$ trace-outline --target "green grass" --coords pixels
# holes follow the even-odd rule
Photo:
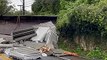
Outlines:
[[[73,52],[74,52],[80,55],[80,57],[86,58],[88,60],[107,60],[107,51],[106,50],[102,50],[102,49],[98,47],[94,50],[90,51],[85,51],[77,45],[74,45],[76,44],[72,42],[67,40],[68,39],[60,38],[58,44],[59,48],[60,48],[66,51]]]

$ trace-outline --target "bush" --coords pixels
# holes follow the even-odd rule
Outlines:
[[[60,6],[59,2],[60,4],[60,0],[35,0],[35,1],[32,5],[32,10],[34,14],[39,15],[37,14],[42,15],[47,15],[45,14],[55,15],[59,12]]]
[[[106,6],[107,4],[105,4],[103,3],[107,0],[104,0],[96,3],[99,3],[97,4],[92,5],[94,4],[89,5],[91,4],[81,4],[77,6],[74,9],[73,7],[68,9],[66,10],[68,11],[63,10],[61,11],[62,13],[58,16],[60,16],[57,24],[59,25],[57,25],[59,32],[60,30],[61,35],[68,38],[73,38],[73,39],[78,45],[79,43],[81,47],[85,50],[91,50],[95,48],[97,44],[98,46],[99,44],[103,40],[102,37],[104,37],[107,33],[106,34],[107,30],[107,23],[104,21],[107,21],[107,15]],[[72,6],[72,3],[71,4]]]
[[[101,49],[97,47],[96,49],[89,52],[88,51],[87,57],[88,57],[95,60],[99,60],[99,59],[103,60],[107,60],[107,52],[102,50]]]

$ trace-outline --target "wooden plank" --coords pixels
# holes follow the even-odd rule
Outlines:
[[[21,37],[32,34],[35,34],[36,35],[35,31],[31,30],[32,31],[28,31],[20,33],[13,35],[13,39],[15,39]]]
[[[18,34],[21,33],[28,31],[34,30],[34,28],[30,28],[26,29],[18,31],[13,32],[12,35]]]
[[[30,38],[36,36],[36,34],[32,34],[28,35],[15,39],[15,41],[25,40]]]
[[[13,40],[17,41],[21,41],[26,40],[34,36],[36,36],[35,30],[37,29],[31,28],[27,28],[29,29],[25,29],[13,32],[13,34],[12,32]]]
[[[13,44],[0,44],[0,48],[12,48],[13,46]]]

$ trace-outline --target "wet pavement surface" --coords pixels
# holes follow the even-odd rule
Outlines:
[[[66,59],[62,59],[57,57],[48,56],[50,57],[42,57],[39,59],[36,60],[87,60],[82,58],[72,56],[68,56]],[[67,59],[68,58],[70,59]]]

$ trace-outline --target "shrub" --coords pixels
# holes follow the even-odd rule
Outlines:
[[[35,0],[35,1],[32,5],[32,10],[34,14],[39,15],[37,14],[42,15],[47,15],[45,14],[55,15],[59,12],[60,6],[60,0]]]
[[[57,25],[59,32],[60,30],[61,35],[68,38],[73,38],[73,39],[78,45],[79,43],[81,47],[85,50],[91,50],[95,48],[97,44],[98,46],[100,42],[101,44],[102,39],[103,41],[102,37],[106,36],[107,32],[106,34],[107,30],[107,26],[106,28],[107,24],[106,22],[107,20],[107,15],[106,6],[107,4],[104,4],[106,0],[102,0],[104,1],[97,2],[99,3],[94,5],[93,4],[89,5],[91,4],[81,4],[77,6],[76,4],[75,8],[73,7],[70,8],[65,11],[66,10],[59,11],[62,12],[59,16],[60,16],[57,24],[59,25]],[[71,4],[72,6],[72,3]]]

